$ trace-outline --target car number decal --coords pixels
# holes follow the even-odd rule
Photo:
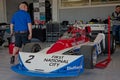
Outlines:
[[[25,62],[27,63],[31,63],[31,60],[34,59],[35,56],[33,55],[29,55],[29,60],[28,58]]]

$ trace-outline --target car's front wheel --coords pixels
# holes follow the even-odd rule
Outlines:
[[[83,45],[82,47],[81,45],[80,51],[80,55],[81,53],[84,57],[84,67],[88,69],[93,69],[96,63],[97,63],[97,59],[96,48],[94,46],[88,45]]]

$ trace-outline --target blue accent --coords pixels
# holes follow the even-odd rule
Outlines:
[[[83,56],[75,60],[71,63],[66,65],[63,67],[57,70],[53,71],[54,72],[70,72],[77,71],[80,72],[78,71],[82,72],[80,71],[83,70],[83,69],[81,69],[80,68],[68,70],[67,67],[81,67],[82,65],[82,67],[83,68],[83,65],[84,65],[83,62]]]
[[[19,67],[23,70],[28,71],[28,70],[24,65],[20,57],[20,55],[18,55],[19,61]]]
[[[57,72],[59,73],[45,73],[39,72],[35,71],[37,72],[33,71],[35,72],[31,71],[22,70],[20,65],[18,64],[19,65],[12,66],[11,69],[17,73],[24,75],[30,76],[41,77],[66,77],[79,76],[82,72],[83,74],[83,70],[81,70],[81,72],[76,71],[70,72],[66,72],[64,73],[65,72],[61,73]]]
[[[71,63],[59,69],[49,73],[45,73],[36,71],[30,71],[26,68],[25,67],[22,63],[20,63],[16,65],[11,67],[11,69],[17,73],[29,76],[42,77],[67,77],[78,76],[83,73],[84,69],[84,65],[83,67],[84,63],[84,57],[83,56],[77,59]],[[67,69],[68,65],[70,67],[75,67],[73,66],[79,67],[81,64],[82,68],[80,68],[68,70]],[[20,60],[21,62],[21,59]]]
[[[98,55],[98,52],[97,45],[94,45],[94,46],[96,49],[96,55]]]
[[[72,51],[74,51],[74,53],[79,54],[80,52],[80,48],[76,48]]]

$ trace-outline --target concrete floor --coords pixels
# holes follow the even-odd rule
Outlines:
[[[115,52],[112,56],[112,60],[108,66],[106,67],[108,68],[102,69],[97,69],[99,68],[91,69],[85,69],[84,73],[76,77],[72,77],[58,78],[49,78],[33,77],[27,76],[18,74],[14,72],[10,69],[11,65],[9,64],[10,56],[8,53],[8,48],[6,48],[0,47],[0,80],[120,80],[120,47],[117,47],[116,51]]]

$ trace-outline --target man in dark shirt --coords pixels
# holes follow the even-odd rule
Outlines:
[[[16,12],[14,14],[11,21],[10,28],[11,34],[12,36],[14,32],[15,40],[15,47],[13,48],[13,52],[10,63],[13,64],[14,64],[15,60],[15,56],[18,51],[19,51],[22,46],[22,44],[24,44],[29,40],[32,38],[32,27],[31,20],[30,16],[27,11],[28,11],[28,6],[26,2],[22,2],[21,4],[20,2],[19,8],[20,9]]]
[[[116,39],[117,38],[116,34],[118,33],[118,39],[120,44],[120,5],[118,5],[115,7],[115,11],[112,13],[111,20],[112,18],[112,23],[113,27],[112,25],[112,31],[113,35],[115,38]]]

